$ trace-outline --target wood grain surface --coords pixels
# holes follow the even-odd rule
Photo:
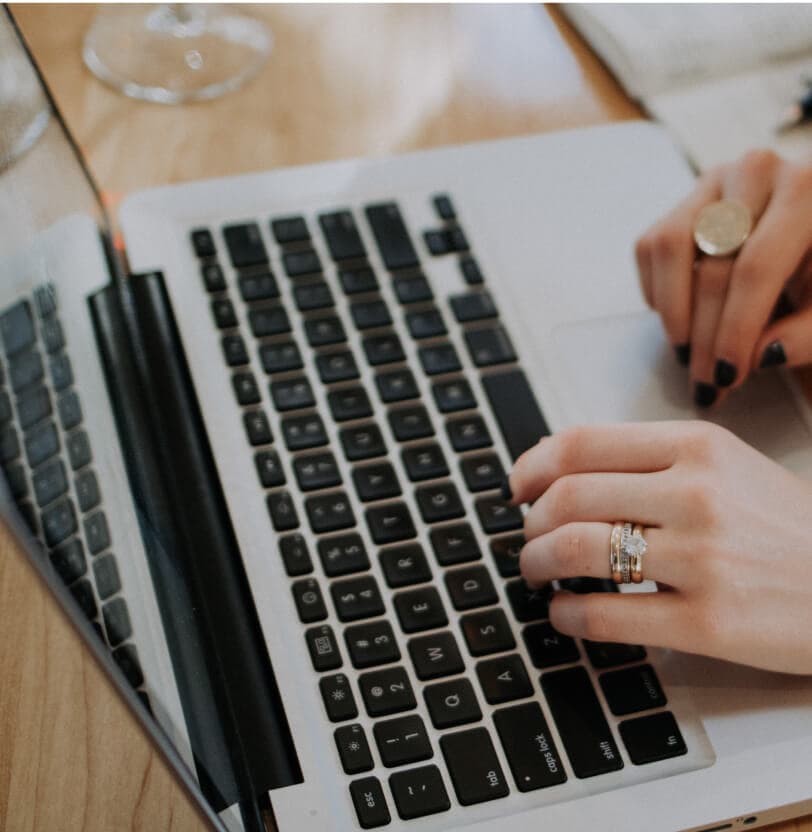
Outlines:
[[[169,107],[132,101],[105,87],[88,73],[80,59],[82,39],[98,7],[83,5],[16,5],[12,8],[64,115],[111,207],[128,192],[151,186],[344,157],[374,155],[636,118],[640,113],[556,9],[537,6],[253,6],[250,10],[267,22],[275,38],[274,54],[260,75],[236,93],[205,104]],[[0,533],[0,831],[192,830],[204,827],[79,641],[5,532]],[[812,832],[812,819],[776,825],[773,832]]]

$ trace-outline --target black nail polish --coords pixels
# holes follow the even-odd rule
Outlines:
[[[759,365],[760,368],[765,368],[778,366],[786,363],[786,355],[783,346],[780,341],[772,341],[764,350],[761,361]]]
[[[697,382],[694,389],[694,401],[697,406],[702,407],[709,407],[716,401],[717,395],[717,390],[715,386],[707,383]]]
[[[501,486],[501,494],[503,499],[508,502],[512,501],[513,497],[511,486],[508,478],[505,478]]]
[[[674,348],[677,359],[680,364],[685,367],[688,367],[690,363],[691,353],[691,347],[690,343],[685,343],[674,346]]]
[[[714,373],[716,385],[723,388],[731,386],[735,382],[737,375],[737,369],[735,365],[723,359],[719,359],[716,363]]]

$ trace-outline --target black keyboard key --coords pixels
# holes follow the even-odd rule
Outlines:
[[[521,578],[508,583],[506,587],[507,595],[515,617],[520,622],[525,623],[548,618],[549,603],[552,595],[552,588],[549,584],[539,588],[532,588]]]
[[[482,555],[480,549],[470,525],[462,523],[431,529],[430,538],[436,559],[441,566],[447,566],[480,559]]]
[[[466,610],[489,605],[497,603],[498,599],[495,588],[488,572],[484,566],[470,566],[445,572],[445,583],[455,609],[460,610]]]
[[[431,580],[431,571],[422,548],[419,544],[409,544],[382,550],[379,557],[386,581],[389,587],[398,588],[426,582]]]
[[[500,326],[495,328],[471,330],[465,332],[465,341],[473,362],[479,367],[489,366],[516,361],[516,355],[509,337],[503,328]]]
[[[522,661],[518,655],[512,654],[501,657],[480,661],[476,666],[476,670],[485,698],[489,704],[498,704],[517,699],[525,698],[533,695],[533,688]]]
[[[339,279],[345,294],[350,295],[377,291],[379,287],[377,279],[372,269],[367,266],[362,266],[357,268],[343,269],[339,270]]]
[[[68,483],[65,466],[60,459],[55,459],[34,469],[31,476],[34,493],[38,506],[42,507],[66,493],[68,489]]]
[[[447,194],[438,194],[433,199],[433,204],[440,219],[447,220],[456,220],[456,213],[453,205]]]
[[[459,261],[462,274],[465,281],[468,285],[476,286],[485,282],[478,263],[472,256],[464,256]]]
[[[358,714],[357,706],[347,677],[343,673],[330,676],[322,677],[319,684],[320,690],[327,714],[331,722],[336,722],[356,718]]]
[[[471,292],[450,297],[449,300],[454,314],[458,322],[463,323],[496,317],[498,312],[489,292]]]
[[[254,223],[247,223],[243,224],[223,227],[223,234],[232,264],[235,268],[239,268],[256,265],[267,262],[268,258],[258,225]]]
[[[0,431],[0,462],[7,463],[17,458],[20,453],[20,445],[17,433],[13,426],[9,426]],[[56,435],[54,430],[54,437]]]
[[[417,533],[407,506],[401,502],[367,509],[365,516],[373,540],[376,544],[383,545],[409,539],[415,537]]]
[[[361,301],[350,304],[350,312],[354,323],[357,329],[362,330],[387,326],[391,325],[392,320],[385,302],[378,300],[371,301]]]
[[[315,398],[308,379],[302,375],[291,379],[270,382],[270,390],[276,409],[281,412],[312,407],[315,403]]]
[[[394,773],[390,776],[389,781],[399,816],[405,820],[413,819],[449,810],[450,802],[439,769],[433,765]]]
[[[18,393],[31,385],[42,380],[44,373],[43,363],[39,353],[33,350],[28,350],[15,354],[9,361],[9,374],[11,386],[14,393]]]
[[[332,453],[327,452],[319,454],[294,458],[293,466],[297,481],[301,490],[306,491],[317,490],[340,485],[342,481],[336,461]]]
[[[321,625],[308,629],[305,633],[306,641],[314,669],[318,672],[337,669],[342,666],[341,655],[332,628],[328,625]]]
[[[355,525],[355,518],[349,501],[345,493],[340,491],[329,495],[306,498],[305,506],[312,530],[317,534],[344,529]]]
[[[392,821],[380,783],[376,777],[369,777],[353,782],[350,786],[351,795],[358,819],[359,825],[364,829],[369,829],[387,825]]]
[[[13,464],[15,465],[5,466],[4,470],[11,494],[12,498],[16,501],[21,499],[28,494],[28,484],[26,478],[25,470],[22,464]]]
[[[248,355],[243,338],[239,335],[225,335],[221,342],[226,363],[232,367],[247,365],[249,361]]]
[[[350,211],[345,210],[319,215],[319,222],[329,248],[332,258],[337,261],[362,258],[366,257],[366,251]]]
[[[235,310],[231,301],[226,298],[212,300],[211,305],[212,314],[214,318],[216,326],[221,329],[227,329],[239,326]]]
[[[0,425],[4,425],[11,420],[13,414],[10,399],[8,395],[5,391],[0,391]]]
[[[87,570],[86,560],[82,543],[79,538],[74,538],[50,551],[50,559],[57,572],[65,583],[69,584],[83,576]]]
[[[286,310],[280,306],[250,309],[248,314],[249,324],[252,334],[257,338],[276,336],[290,332],[291,328],[289,319]]]
[[[245,371],[233,374],[232,379],[232,384],[238,404],[245,406],[260,403],[260,393],[253,373]]]
[[[417,340],[447,335],[447,330],[442,315],[434,306],[430,308],[412,311],[406,313],[406,324],[412,338]]]
[[[70,590],[86,617],[91,621],[96,618],[98,611],[94,594],[90,581],[85,578],[74,583],[70,588]]]
[[[369,716],[373,717],[384,716],[416,708],[416,702],[412,688],[405,670],[401,666],[380,670],[371,671],[359,676],[358,682]]]
[[[421,395],[412,372],[408,369],[402,369],[378,374],[375,379],[381,400],[385,403],[392,403],[417,398]]]
[[[34,424],[50,415],[52,411],[48,390],[43,386],[39,386],[24,393],[17,401],[18,418],[22,429],[26,430]]]
[[[446,735],[441,738],[440,744],[458,799],[462,805],[471,805],[507,796],[509,792],[508,786],[488,731],[484,728],[476,728]]]
[[[400,340],[395,333],[390,334],[368,336],[363,339],[362,344],[368,363],[373,366],[377,366],[389,363],[400,362],[406,359]]]
[[[583,644],[592,666],[598,669],[608,668],[645,659],[646,655],[645,649],[639,645],[631,645],[609,642],[597,642],[584,640]]]
[[[315,250],[310,249],[306,249],[301,251],[290,251],[283,254],[283,264],[286,274],[292,278],[308,274],[320,273],[322,270],[321,262],[319,257]]]
[[[92,461],[92,455],[89,440],[86,432],[82,430],[78,430],[68,435],[66,441],[68,456],[71,466],[74,471],[78,470],[88,464]]]
[[[301,416],[289,417],[281,420],[282,431],[286,446],[289,451],[294,451],[323,446],[328,443],[328,438],[324,424],[319,414],[308,414]]]
[[[370,564],[362,538],[358,534],[352,533],[321,539],[318,543],[318,551],[325,574],[329,577],[334,577],[364,571],[370,568]]]
[[[342,343],[346,342],[346,334],[339,318],[334,316],[307,319],[304,323],[307,340],[311,347],[315,348],[328,345]]]
[[[338,727],[334,734],[335,741],[344,772],[351,775],[371,770],[374,766],[371,753],[363,727],[359,723]]]
[[[334,606],[339,620],[343,622],[349,622],[381,615],[384,611],[384,606],[375,578],[370,575],[333,582],[330,588]]]
[[[295,506],[290,494],[286,491],[277,491],[269,494],[266,501],[270,518],[274,528],[277,532],[292,530],[299,526],[299,521]]]
[[[376,723],[373,730],[383,765],[387,767],[392,767],[421,761],[429,759],[434,755],[422,720],[417,714],[410,715]]]
[[[454,637],[452,633],[445,631],[429,635],[410,639],[408,643],[409,652],[418,678],[423,681],[457,674],[464,671],[464,664]]]
[[[395,471],[389,463],[383,463],[358,467],[353,470],[353,481],[360,500],[366,502],[400,496],[401,491]]]
[[[356,461],[381,456],[387,454],[387,449],[380,431],[376,424],[369,424],[345,428],[339,432],[339,438],[346,457],[351,461]]]
[[[619,732],[634,765],[642,765],[677,756],[687,754],[687,747],[677,725],[676,721],[670,712],[660,713],[624,721],[619,724]]]
[[[372,416],[372,407],[367,394],[363,387],[357,385],[328,392],[328,403],[333,419],[337,422],[348,421]]]
[[[328,285],[323,280],[294,286],[294,299],[297,309],[302,312],[306,312],[321,309],[332,308],[335,304],[332,294]]]
[[[208,263],[201,266],[201,273],[206,291],[210,293],[225,291],[227,287],[222,269],[220,265],[216,263]]]
[[[254,460],[260,481],[264,487],[271,488],[285,484],[286,478],[277,453],[273,450],[265,450],[255,454]]]
[[[297,344],[291,340],[269,344],[261,344],[259,350],[259,355],[264,371],[269,374],[284,372],[301,369],[304,364]]]
[[[430,253],[434,256],[441,256],[449,253],[453,251],[450,238],[446,230],[442,229],[432,229],[425,231],[423,235],[425,243]]]
[[[470,247],[465,234],[462,228],[458,226],[453,226],[446,231],[449,247],[451,251],[458,252],[467,252]]]
[[[126,603],[120,596],[102,605],[102,612],[107,639],[112,647],[116,647],[132,635],[132,629]]]
[[[446,424],[449,440],[456,451],[461,453],[467,451],[490,446],[493,444],[492,439],[484,422],[479,416],[472,416],[450,420]]]
[[[520,563],[519,559],[521,550],[525,544],[525,540],[523,534],[515,534],[490,540],[490,548],[495,564],[500,575],[505,578],[520,576]]]
[[[545,436],[549,435],[550,430],[541,412],[524,372],[520,370],[514,370],[504,373],[488,375],[483,378],[483,386],[511,456],[514,460]]]
[[[279,543],[279,549],[287,575],[293,577],[308,574],[313,571],[313,565],[305,539],[301,534],[297,533],[280,538]]]
[[[579,660],[580,655],[574,639],[559,633],[554,629],[549,621],[529,625],[523,629],[522,635],[532,663],[537,668],[546,668]]]
[[[412,633],[446,626],[448,622],[439,594],[434,587],[425,587],[400,593],[394,596],[395,608],[402,628],[405,633]]]
[[[465,510],[455,485],[449,481],[420,487],[414,493],[424,522],[431,523],[446,521],[464,516]]]
[[[539,704],[531,702],[499,710],[494,713],[494,721],[516,785],[522,793],[561,784],[567,780],[563,764]]]
[[[489,453],[464,458],[461,463],[461,470],[469,491],[476,492],[496,489],[500,487],[505,478],[505,472],[500,460],[495,454]]]
[[[121,590],[121,584],[115,558],[112,554],[105,554],[95,560],[93,566],[97,592],[102,600],[110,598]]]
[[[52,353],[57,351],[65,346],[64,333],[60,322],[55,319],[46,319],[41,325],[41,336],[47,352]]]
[[[427,375],[435,375],[459,371],[462,367],[454,346],[448,343],[431,346],[424,346],[419,348],[418,353],[422,367]]]
[[[32,504],[28,501],[25,501],[17,503],[17,507],[23,520],[33,534],[38,535],[38,529],[37,514]]]
[[[349,350],[332,353],[316,355],[316,365],[321,381],[325,384],[355,379],[359,378],[359,372],[354,357]]]
[[[580,666],[542,674],[541,684],[560,736],[575,774],[579,778],[586,778],[622,768],[623,763],[600,704],[586,670]]]
[[[10,357],[34,343],[35,333],[29,301],[19,301],[0,315],[0,334],[6,355]]]
[[[667,701],[654,670],[651,665],[646,664],[604,673],[599,678],[600,685],[612,713],[618,717],[641,711],[665,706]]]
[[[367,206],[365,212],[386,268],[391,271],[418,266],[418,261],[416,253],[402,217],[396,204],[392,202]]]
[[[58,434],[53,423],[47,422],[29,431],[25,438],[25,446],[27,459],[30,467],[35,468],[43,462],[58,452],[60,446]]]
[[[81,406],[78,396],[75,391],[69,391],[60,396],[57,404],[57,408],[61,424],[64,430],[68,431],[79,425],[83,418]]]
[[[249,444],[256,447],[262,445],[271,443],[273,438],[270,426],[268,422],[267,417],[263,411],[254,410],[243,413],[243,420]]]
[[[247,304],[256,301],[271,300],[279,297],[279,290],[275,279],[272,273],[268,272],[264,272],[257,274],[248,274],[240,275],[238,279],[238,285],[240,294],[242,298]]]
[[[515,640],[505,613],[500,609],[496,608],[463,616],[460,621],[464,637],[472,656],[481,656],[515,649]]]
[[[190,234],[191,242],[197,258],[202,258],[216,255],[216,247],[211,232],[207,229],[195,229]]]
[[[291,588],[299,617],[303,623],[313,623],[323,620],[327,617],[327,609],[319,586],[316,580],[308,578],[293,583]]]
[[[449,472],[442,450],[437,443],[426,443],[421,445],[407,448],[402,451],[402,460],[410,480],[415,482],[447,476]]]
[[[46,319],[57,309],[57,300],[56,289],[54,285],[50,283],[46,283],[37,287],[34,292],[34,297],[38,314],[41,319]]]
[[[486,534],[494,534],[523,528],[524,522],[523,515],[519,507],[510,504],[500,497],[481,497],[476,501],[475,506],[482,527]]]
[[[457,679],[426,686],[423,691],[424,697],[433,725],[438,729],[448,728],[479,721],[482,717],[482,713],[478,703],[471,682],[464,678]]]
[[[140,688],[144,683],[144,677],[140,665],[135,645],[131,644],[124,644],[112,652],[113,658],[133,688]],[[137,691],[142,700],[149,711],[149,704],[146,695],[141,691]]]
[[[276,242],[282,245],[310,240],[310,236],[305,219],[301,216],[292,216],[275,219],[271,223],[271,229]]]
[[[444,413],[460,411],[476,407],[476,400],[469,384],[464,378],[438,382],[432,385],[432,390],[438,409]]]
[[[357,669],[362,669],[398,661],[401,655],[390,624],[386,621],[377,621],[369,623],[360,624],[345,628],[344,636],[353,666]]]
[[[50,373],[53,385],[56,391],[60,392],[73,384],[74,377],[71,364],[68,356],[63,352],[51,357],[49,364]]]
[[[412,277],[399,276],[394,279],[393,284],[396,295],[400,303],[404,305],[415,303],[431,301],[435,298],[426,277],[422,275]]]
[[[110,541],[109,531],[105,514],[101,511],[96,511],[95,513],[84,518],[83,524],[87,545],[90,552],[95,555],[110,546]]]
[[[397,440],[403,442],[428,437],[434,435],[434,429],[427,411],[422,405],[412,407],[402,408],[389,411],[388,418],[393,434]]]

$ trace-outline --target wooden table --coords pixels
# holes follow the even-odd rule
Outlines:
[[[492,8],[467,6],[253,7],[275,33],[274,53],[261,75],[237,93],[207,104],[167,107],[131,101],[104,87],[86,71],[80,60],[81,40],[96,10],[91,6],[16,6],[12,7],[68,123],[111,205],[128,192],[150,186],[350,156],[372,155],[636,118],[641,114],[556,10],[533,6]],[[0,826],[9,830],[202,829],[200,821],[138,729],[125,718],[122,705],[10,541],[0,530]],[[774,826],[774,832],[812,832],[812,819]]]

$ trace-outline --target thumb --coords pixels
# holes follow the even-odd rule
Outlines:
[[[792,313],[775,321],[767,327],[758,342],[753,357],[754,368],[759,369],[780,366],[796,367],[812,363],[812,303],[808,299],[803,307]]]

